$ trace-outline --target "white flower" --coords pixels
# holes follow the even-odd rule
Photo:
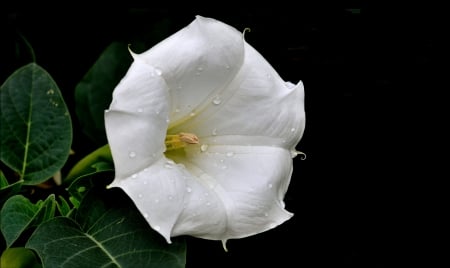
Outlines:
[[[243,34],[232,27],[213,19],[197,16],[192,23],[142,54],[132,54],[134,61],[128,72],[115,89],[110,109],[105,112],[106,130],[115,165],[115,179],[109,187],[120,187],[128,194],[152,228],[158,232],[170,243],[171,236],[188,235],[206,239],[223,240],[246,237],[271,229],[291,218],[293,214],[285,210],[283,199],[289,185],[293,167],[292,158],[297,154],[295,148],[303,133],[305,124],[304,103],[304,90],[301,81],[296,85],[284,81],[264,58],[244,40]]]

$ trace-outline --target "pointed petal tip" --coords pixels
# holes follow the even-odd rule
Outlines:
[[[222,240],[222,245],[225,252],[228,252],[227,246],[226,245],[227,239],[222,239],[221,242]]]

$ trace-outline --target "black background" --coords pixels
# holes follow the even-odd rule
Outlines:
[[[295,214],[291,220],[264,234],[228,242],[229,252],[224,252],[220,242],[188,238],[187,267],[273,267],[314,267],[409,267],[432,262],[429,253],[435,254],[423,240],[429,234],[424,234],[419,213],[426,209],[422,201],[425,189],[418,190],[420,183],[414,177],[422,173],[418,159],[425,149],[417,144],[421,130],[428,124],[422,112],[428,100],[423,91],[433,94],[437,85],[434,79],[437,55],[435,51],[438,23],[436,9],[418,5],[395,7],[390,4],[327,4],[307,5],[300,3],[293,6],[238,8],[187,8],[183,9],[155,8],[125,8],[64,7],[58,10],[14,9],[10,8],[1,10],[1,24],[0,78],[1,82],[17,68],[31,60],[26,55],[16,60],[13,40],[19,40],[17,31],[27,38],[35,51],[37,62],[51,74],[59,86],[70,109],[74,109],[74,87],[108,44],[117,40],[131,43],[156,24],[164,21],[165,31],[155,38],[159,41],[190,23],[196,14],[218,19],[240,30],[251,27],[251,32],[246,33],[246,40],[269,61],[285,80],[296,82],[302,80],[305,86],[306,130],[297,149],[307,154],[306,160],[294,159],[295,167],[290,187],[285,199],[287,209]],[[82,154],[92,150],[89,140],[76,131],[73,148]],[[73,115],[75,131],[78,123]]]

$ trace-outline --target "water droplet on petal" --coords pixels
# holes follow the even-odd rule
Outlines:
[[[268,186],[268,188],[272,188],[273,186],[273,184],[269,183]]]
[[[209,202],[207,202],[206,205],[209,206],[212,204]]]
[[[136,156],[136,152],[132,151],[130,152],[129,153],[129,157],[131,158],[135,158]]]
[[[138,174],[136,173],[132,175],[133,180],[134,179],[138,177]]]
[[[143,112],[143,108],[138,108],[137,111],[138,113],[142,113]]]
[[[159,69],[155,68],[155,71],[156,75],[161,76],[162,75],[162,71]]]
[[[207,144],[203,144],[203,146],[202,144],[200,148],[202,152],[206,152],[208,148],[208,145]]]
[[[144,218],[148,218],[150,216],[146,213],[143,214]]]
[[[227,151],[226,156],[231,157],[235,154],[232,152],[228,152]]]
[[[219,98],[221,97],[219,97],[218,96],[214,98],[212,102],[214,103],[212,104],[218,105],[223,101]]]
[[[217,135],[217,130],[215,127],[212,131],[212,135],[215,136]]]
[[[159,231],[160,231],[161,227],[157,225],[155,225],[154,228],[154,230]]]
[[[295,132],[296,129],[295,128],[291,128],[291,132]]]
[[[142,194],[138,194],[138,197],[141,198],[144,196]]]
[[[155,199],[154,201],[155,203],[159,203],[159,199]]]
[[[190,193],[192,192],[192,188],[188,187],[187,186],[186,190],[189,194]]]
[[[229,67],[231,66],[227,65],[224,67],[228,70],[231,68]]]
[[[196,115],[195,112],[191,112],[190,115],[192,117]]]
[[[199,66],[197,69],[198,72],[202,72],[203,71],[203,67]]]
[[[265,217],[268,217],[269,215],[266,211],[264,214]]]
[[[177,107],[175,110],[175,113],[179,113],[180,111],[179,107],[178,109]]]
[[[146,185],[149,183],[146,181],[144,181],[143,184]]]
[[[174,199],[173,198],[173,196],[169,195],[168,198],[170,200]]]

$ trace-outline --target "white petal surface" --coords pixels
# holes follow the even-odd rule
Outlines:
[[[249,146],[212,146],[202,150],[199,146],[191,146],[186,151],[187,157],[170,156],[176,161],[183,164],[194,177],[188,184],[191,191],[186,198],[186,205],[175,226],[172,235],[189,234],[204,238],[225,241],[232,238],[240,238],[262,232],[275,227],[290,218],[293,215],[284,209],[283,198],[290,180],[292,169],[292,161],[289,151],[280,148],[264,146],[255,147]]]
[[[195,20],[190,24],[144,53],[134,56],[139,58],[160,71],[170,89],[171,105],[171,125],[187,119],[196,112],[197,107],[206,99],[211,98],[215,91],[219,91],[232,80],[241,67],[244,56],[244,42],[241,33],[234,28],[216,20],[197,16]]]
[[[162,157],[165,149],[164,144],[165,137],[168,124],[168,116],[169,106],[167,88],[163,79],[156,73],[154,68],[136,59],[132,64],[128,72],[115,89],[113,95],[113,100],[108,111],[105,112],[105,123],[107,136],[111,149],[115,166],[116,178],[124,178],[143,169]]]
[[[296,85],[283,81],[269,63],[250,45],[245,44],[245,57],[243,65],[233,80],[216,95],[194,118],[172,128],[168,132],[176,132],[182,129],[187,132],[195,131],[201,141],[210,136],[239,136],[260,137],[262,138],[251,138],[244,144],[255,145],[271,145],[278,146],[288,149],[293,149],[300,139],[303,133],[305,124],[304,101],[304,90],[301,81]],[[215,144],[214,139],[207,139]],[[232,143],[232,138],[227,140]]]

